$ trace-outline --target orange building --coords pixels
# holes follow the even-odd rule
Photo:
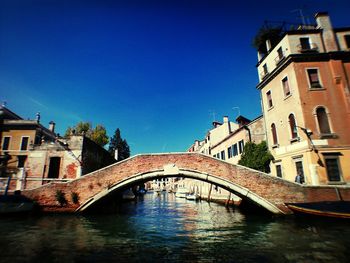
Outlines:
[[[258,53],[259,61],[257,67],[259,75],[259,83],[257,87],[260,91],[269,148],[275,159],[271,167],[272,174],[293,181],[297,173],[302,173],[307,184],[319,185],[324,184],[340,184],[350,182],[350,27],[344,28],[333,28],[328,13],[319,13],[315,15],[317,25],[302,25],[297,30],[286,31],[278,42],[273,47],[268,40],[266,54]]]

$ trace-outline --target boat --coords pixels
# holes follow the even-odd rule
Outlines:
[[[322,202],[300,203],[290,203],[286,204],[288,208],[292,210],[293,212],[297,214],[317,216],[321,217],[342,218],[350,219],[350,201],[324,201]]]
[[[147,193],[147,190],[143,188],[142,188],[138,190],[137,193],[139,195],[143,195]]]
[[[33,210],[34,204],[31,200],[21,195],[1,195],[0,198],[0,214],[9,214],[24,213],[29,212]]]
[[[134,200],[136,197],[133,191],[131,190],[133,189],[126,189],[128,190],[124,190],[122,194],[122,199],[125,200]]]
[[[185,197],[189,194],[189,190],[186,188],[181,188],[183,187],[179,188],[178,188],[176,192],[175,196],[181,198],[187,198]]]
[[[186,197],[187,200],[194,200],[195,201],[199,199],[200,198],[199,194],[195,193],[190,193],[192,194],[187,194]]]

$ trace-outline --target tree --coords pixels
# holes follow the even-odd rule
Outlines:
[[[73,134],[76,135],[83,135],[89,138],[101,146],[105,146],[108,142],[109,141],[105,127],[101,125],[97,125],[94,129],[92,126],[90,122],[80,122],[75,125],[76,126],[70,127],[68,127],[65,133],[65,137],[67,137]]]
[[[256,35],[253,40],[253,46],[260,52],[266,55],[268,51],[266,47],[266,40],[270,40],[272,48],[281,40],[282,34],[283,32],[281,27],[269,27],[263,26],[265,27],[261,27]]]
[[[121,138],[120,130],[121,129],[117,128],[114,135],[110,139],[109,148],[108,150],[110,154],[114,157],[115,156],[115,152],[117,149],[117,161],[120,161],[125,159],[129,157],[130,155],[130,149],[128,144],[126,140]]]
[[[98,144],[102,146],[106,145],[109,141],[105,127],[104,127],[101,125],[97,125],[92,131],[92,132],[89,138]]]
[[[263,141],[259,144],[256,144],[252,142],[249,142],[245,145],[243,153],[240,160],[238,164],[257,170],[268,173],[269,171],[270,173],[269,165],[271,160],[273,160],[273,157],[269,151],[267,145],[265,141]]]

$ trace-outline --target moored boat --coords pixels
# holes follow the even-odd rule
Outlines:
[[[20,195],[3,195],[5,196],[0,196],[0,214],[7,214],[24,213],[32,211],[34,206],[34,203],[30,200]]]
[[[122,199],[125,200],[134,200],[136,197],[133,191],[131,190],[133,189],[126,189],[128,190],[124,190],[124,192],[122,194]]]
[[[179,188],[178,188],[176,192],[175,196],[181,198],[186,198],[186,197],[189,192],[190,191],[186,188],[181,188],[183,187]]]
[[[193,194],[187,194],[186,197],[187,200],[194,200],[195,201],[199,199],[200,198],[199,194],[195,193],[191,193]]]
[[[350,219],[350,201],[322,201],[324,202],[301,203],[290,203],[286,204],[288,208],[292,210],[294,213],[299,214],[317,216],[322,217],[343,218]]]

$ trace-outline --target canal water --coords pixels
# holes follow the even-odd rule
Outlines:
[[[119,211],[115,214],[82,216],[68,215],[49,215],[0,218],[0,262],[7,262],[279,262],[350,262],[350,224],[345,221],[326,221],[292,218],[278,218],[245,214],[236,209],[204,201],[198,202],[175,198],[173,194],[158,195],[149,192],[141,199],[121,205]]]

